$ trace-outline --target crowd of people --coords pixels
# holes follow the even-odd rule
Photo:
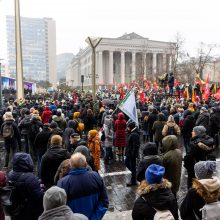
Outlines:
[[[82,97],[75,100],[63,99],[59,101],[55,100],[27,100],[20,102],[13,100],[6,102],[0,113],[0,133],[4,141],[5,158],[0,177],[0,194],[4,191],[5,185],[12,188],[12,202],[17,208],[11,210],[12,220],[41,219],[84,219],[97,220],[102,219],[108,208],[109,202],[104,182],[100,175],[101,165],[100,161],[102,156],[107,165],[112,166],[117,161],[124,164],[131,172],[131,180],[127,183],[127,187],[137,187],[138,199],[134,203],[132,214],[134,220],[164,219],[181,219],[185,220],[202,219],[202,213],[201,208],[207,203],[217,201],[220,197],[220,180],[213,176],[216,166],[216,159],[220,136],[220,104],[217,100],[203,101],[194,104],[191,100],[181,100],[174,97],[171,90],[171,97],[152,95],[150,99],[144,103],[137,101],[136,105],[139,110],[139,126],[118,109],[114,100],[105,100],[97,95],[98,101],[94,102],[90,96]],[[188,191],[181,204],[177,204],[178,194],[181,180],[182,164],[187,171],[187,181]],[[3,203],[0,209],[0,219],[2,220],[7,211]],[[107,97],[112,97],[108,93]]]

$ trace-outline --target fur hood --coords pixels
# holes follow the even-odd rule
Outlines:
[[[144,180],[143,180],[138,188],[137,193],[141,196],[149,193],[153,191],[155,191],[159,189],[171,189],[172,184],[166,179],[163,179],[162,183],[158,184],[149,184]]]
[[[193,180],[193,184],[192,186],[201,197],[207,202],[212,202],[216,201],[220,199],[220,180],[216,177],[211,178],[213,179],[200,179],[202,180],[195,179]]]

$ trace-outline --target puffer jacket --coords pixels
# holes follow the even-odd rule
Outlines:
[[[66,120],[61,116],[54,116],[52,117],[53,121],[57,123],[59,128],[63,131],[64,131],[67,126]]]
[[[34,168],[33,162],[29,154],[23,153],[16,153],[13,159],[13,170],[9,172],[8,179],[8,183],[9,181],[10,185],[16,186],[16,196],[17,196],[16,200],[20,202],[18,203],[24,206],[24,207],[21,212],[20,215],[12,219],[19,220],[31,220],[29,219],[37,220],[43,211],[43,192],[40,187],[40,183],[38,179],[34,176],[33,171],[33,166]]]
[[[183,220],[196,220],[195,214],[200,218],[198,219],[202,219],[202,215],[201,208],[207,203],[216,202],[214,201],[220,200],[220,180],[216,177],[211,178],[213,179],[200,179],[202,180],[195,179],[193,180],[193,184],[191,190],[190,188],[186,196],[181,205],[180,209],[180,213]]]
[[[169,121],[164,125],[162,132],[162,135],[165,136],[169,135],[168,132],[169,132],[169,128],[174,128],[175,135],[178,136],[181,134],[180,128],[179,127],[175,122]]]
[[[172,214],[174,216],[175,220],[178,220],[178,213],[177,202],[172,192],[171,191],[171,184],[168,180],[164,179],[163,179],[162,183],[149,185],[146,181],[142,181],[142,182],[137,191],[140,197],[135,201],[134,207],[132,213],[133,220],[153,220],[156,212],[155,208],[156,209],[161,211],[165,210],[169,210]]]
[[[97,135],[94,137],[90,137],[88,140],[88,147],[91,152],[92,157],[94,161],[94,166],[96,171],[100,170],[100,160],[101,144],[98,132]]]
[[[41,117],[42,119],[42,123],[44,124],[49,122],[49,118],[52,116],[52,112],[50,110],[49,106],[46,106],[45,110],[43,112]]]

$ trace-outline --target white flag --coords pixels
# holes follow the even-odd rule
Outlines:
[[[118,108],[124,113],[132,120],[136,123],[137,126],[139,126],[138,119],[137,111],[136,106],[135,96],[133,92],[131,90],[125,97],[123,101],[119,104]]]

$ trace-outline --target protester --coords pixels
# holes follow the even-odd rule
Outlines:
[[[34,176],[33,171],[34,166],[30,155],[25,153],[17,153],[14,155],[13,162],[13,166],[12,171],[9,172],[8,177],[8,184],[15,187],[16,189],[16,194],[15,192],[16,197],[14,199],[19,206],[19,213],[17,213],[17,216],[13,216],[13,220],[31,220],[29,219],[37,220],[43,211],[43,192],[40,186],[40,183],[38,179]]]
[[[117,120],[115,121],[114,126],[116,132],[115,141],[115,147],[119,148],[118,149],[118,153],[119,160],[123,160],[124,154],[124,149],[126,145],[126,122],[124,114],[121,111],[117,116]]]
[[[14,121],[14,119],[11,112],[6,112],[5,115],[4,123],[2,124],[1,129],[1,134],[4,139],[4,145],[6,153],[5,156],[5,162],[4,167],[6,168],[11,167],[11,161],[13,157],[16,152],[18,147],[21,148],[21,140],[20,135],[17,124]]]
[[[172,185],[171,189],[175,197],[179,189],[181,176],[182,160],[182,154],[179,148],[179,145],[177,137],[174,135],[170,135],[165,137],[164,137],[162,141],[162,151],[163,153],[161,158],[163,163],[163,165],[165,168],[165,173],[164,178],[168,179],[171,183]]]
[[[1,193],[1,188],[3,188],[6,184],[6,176],[5,172],[1,171],[0,172],[0,197],[1,195],[2,191]],[[1,201],[0,199],[0,218],[1,220],[5,220],[5,216]]]
[[[39,220],[54,220],[52,219],[61,220],[87,220],[89,219],[85,216],[81,214],[73,213],[71,209],[66,205],[67,200],[67,196],[65,191],[62,189],[56,186],[52,186],[54,187],[49,188],[46,192],[43,199],[43,204],[44,210],[43,214],[39,217]]]
[[[97,130],[90,130],[88,134],[88,147],[91,152],[92,157],[94,162],[94,167],[96,171],[99,171],[100,169],[100,164],[101,148],[101,144],[99,135]]]
[[[135,124],[135,122],[132,122],[128,124],[128,128],[127,128],[129,135],[128,133],[127,147],[126,145],[125,156],[126,156],[125,163],[126,167],[131,171],[131,179],[129,183],[127,183],[127,186],[132,186],[137,185],[136,178],[136,159],[137,159],[139,155],[140,141],[140,135],[138,130]]]
[[[171,190],[171,183],[167,180],[163,178],[166,169],[162,166],[154,164],[151,164],[147,169],[145,173],[145,180],[141,182],[137,192],[139,197],[135,202],[134,207],[132,213],[133,220],[155,220],[154,216],[156,215],[156,210],[160,211],[164,211],[166,213],[162,213],[165,215],[163,219],[173,219],[178,220],[178,211],[177,202]],[[170,212],[167,213],[168,209]]]
[[[67,205],[73,210],[77,213],[83,214],[91,219],[101,220],[107,210],[108,206],[108,200],[105,187],[103,181],[97,172],[91,171],[86,170],[86,160],[85,156],[80,153],[76,153],[71,156],[70,163],[71,171],[64,177],[58,181],[57,185],[64,189],[67,195]]]
[[[181,205],[180,209],[180,213],[183,220],[194,219],[202,219],[202,212],[201,210],[205,204],[206,204],[218,201],[220,198],[220,181],[218,177],[213,177],[213,173],[216,169],[216,162],[214,161],[201,161],[197,163],[196,163],[194,167],[195,174],[196,178],[194,179],[193,180],[192,188],[189,189],[186,196]]]
[[[205,107],[203,107],[200,109],[200,113],[197,120],[196,121],[196,126],[204,126],[208,134],[209,129],[210,115],[208,111]]]
[[[66,151],[68,150],[62,148],[62,138],[58,135],[54,135],[51,139],[51,143],[50,147],[47,151],[43,156],[41,162],[40,172],[41,178],[42,183],[44,184],[46,189],[47,189],[54,185],[54,177],[61,162],[65,160],[66,159],[70,158],[70,154]]]
[[[179,126],[175,123],[174,117],[171,114],[168,118],[168,120],[164,126],[162,132],[162,134],[164,137],[168,135],[174,135],[179,136],[181,133]]]
[[[57,111],[56,116],[55,116],[52,118],[54,123],[55,122],[56,122],[59,128],[63,131],[64,131],[67,126],[67,123],[63,116],[60,114],[63,114],[59,111]]]
[[[42,123],[44,124],[49,122],[49,118],[52,116],[52,112],[50,110],[49,106],[46,106],[44,111],[43,112],[41,117],[42,119]]]
[[[194,167],[195,163],[201,161],[205,161],[210,158],[209,157],[210,154],[213,150],[214,142],[213,138],[212,138],[206,134],[206,130],[205,127],[201,126],[197,126],[193,128],[192,137],[189,148],[189,151],[184,158],[184,165],[187,170],[188,174],[188,188],[190,188],[192,184],[192,179],[195,178]]]
[[[158,152],[156,144],[152,142],[149,142],[144,145],[143,154],[143,158],[140,162],[138,166],[137,173],[137,180],[140,182],[145,179],[145,172],[148,167],[152,164],[162,165],[162,161],[160,155],[159,157]]]

